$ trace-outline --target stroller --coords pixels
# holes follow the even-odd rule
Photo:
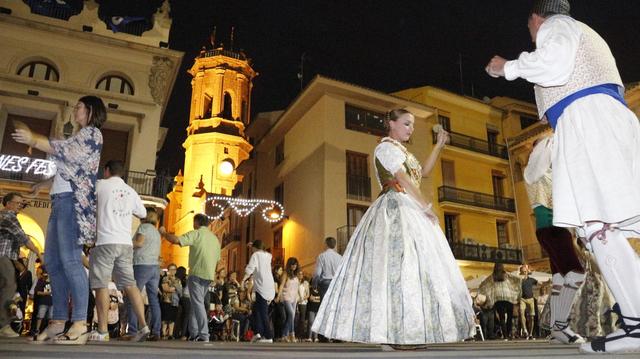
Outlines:
[[[221,304],[215,304],[215,309],[210,311],[208,316],[209,320],[208,325],[209,329],[209,333],[212,340],[225,340],[228,335],[226,322],[229,317],[224,311]]]

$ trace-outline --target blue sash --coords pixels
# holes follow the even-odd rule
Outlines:
[[[610,96],[622,103],[626,108],[627,105],[623,96],[621,93],[620,86],[615,84],[605,84],[583,89],[572,94],[564,98],[553,106],[549,108],[545,114],[547,118],[549,125],[555,130],[556,125],[559,118],[563,113],[566,107],[567,107],[575,101],[581,98],[594,94],[605,94]]]

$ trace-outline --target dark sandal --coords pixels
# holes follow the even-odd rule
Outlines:
[[[618,303],[615,303],[611,310],[608,311],[608,313],[615,313],[618,317],[616,323],[624,332],[624,334],[617,335],[613,336],[603,336],[595,338],[591,343],[591,348],[594,352],[599,353],[606,353],[606,343],[612,341],[622,339],[628,337],[640,339],[640,333],[634,331],[640,329],[640,318],[636,318],[622,315],[620,307]],[[633,325],[629,325],[625,323],[624,319],[637,322],[639,324]]]
[[[85,345],[88,340],[90,333],[88,332],[84,332],[86,333],[81,334],[75,338],[71,338],[68,334],[63,334],[57,337],[54,341],[55,344],[68,345]]]

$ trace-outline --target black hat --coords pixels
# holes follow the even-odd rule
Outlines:
[[[553,14],[570,15],[570,5],[568,0],[535,0],[531,12],[539,15],[544,16],[548,14]]]

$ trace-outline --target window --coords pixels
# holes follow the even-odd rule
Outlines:
[[[337,229],[337,245],[336,249],[338,253],[342,254],[346,248],[351,237],[356,227],[366,212],[368,208],[367,206],[358,205],[352,204],[347,204],[347,225]]]
[[[454,162],[449,160],[443,160],[441,161],[442,173],[442,177],[443,185],[449,187],[455,187],[455,171]]]
[[[225,92],[224,95],[224,99],[222,113],[221,111],[220,117],[221,117],[228,120],[233,120],[232,109],[232,99],[231,95],[227,92]]]
[[[365,213],[369,207],[364,206],[351,204],[347,204],[347,225],[354,228],[356,227]]]
[[[39,61],[35,61],[26,64],[21,67],[18,72],[18,75],[40,80],[59,82],[59,74],[57,70],[51,65],[47,63]]]
[[[497,221],[496,224],[497,235],[498,243],[498,247],[505,247],[503,246],[509,243],[509,242],[507,226],[507,222],[501,221]]]
[[[371,199],[371,187],[370,178],[368,172],[368,155],[356,152],[346,151],[347,195],[348,199],[367,201]]]
[[[284,139],[276,146],[275,151],[275,166],[278,166],[284,159]]]
[[[443,115],[438,115],[438,122],[447,132],[451,132],[450,117]]]
[[[272,253],[274,264],[278,265],[284,265],[284,256],[283,239],[282,226],[274,232],[274,235]]]
[[[384,125],[384,121],[385,115],[383,114],[359,108],[349,105],[345,105],[345,127],[348,129],[366,133],[378,136],[386,136],[387,132]]]
[[[101,153],[100,165],[99,169],[101,172],[108,160],[119,160],[126,164],[127,163],[129,138],[129,132],[109,129],[103,127],[101,130],[103,138],[103,147]]]
[[[503,173],[496,171],[492,171],[492,178],[493,192],[494,196],[499,197],[504,197],[504,179],[505,177]]]
[[[520,116],[520,121],[521,129],[524,129],[533,125],[539,121],[536,118],[523,115]]]
[[[96,89],[130,95],[134,95],[134,90],[132,85],[129,81],[124,78],[120,76],[112,75],[107,76],[99,80],[96,86]]]
[[[444,217],[445,235],[449,243],[454,243],[460,241],[459,234],[459,215],[457,214],[445,213]]]
[[[209,94],[205,94],[203,100],[203,113],[202,118],[204,119],[208,119],[212,117],[212,98]]]
[[[491,154],[493,155],[498,154],[498,136],[499,132],[492,129],[487,129],[487,138],[490,155]]]
[[[32,147],[32,153],[30,156],[27,152],[28,146],[17,142],[10,136],[15,131],[13,123],[15,121],[20,121],[26,124],[30,128],[32,132],[48,137],[50,136],[52,121],[10,114],[8,114],[2,141],[1,153],[5,155],[27,156],[34,158],[45,159],[47,154]]]
[[[281,204],[283,207],[284,205],[284,183],[281,183],[281,184],[274,188],[274,200]]]

